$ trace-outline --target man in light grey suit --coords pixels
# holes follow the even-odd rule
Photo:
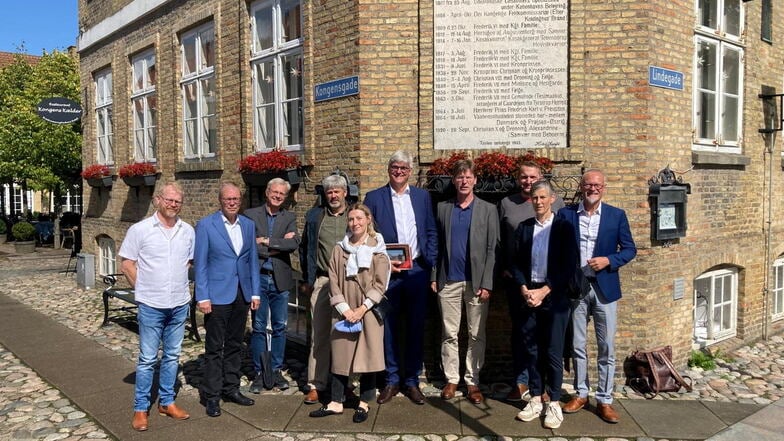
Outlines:
[[[475,197],[473,189],[476,183],[473,162],[469,160],[456,162],[452,175],[453,183],[457,191],[455,199],[439,203],[437,209],[437,224],[440,238],[438,260],[431,277],[433,290],[438,292],[439,307],[442,315],[442,339],[441,352],[443,369],[448,382],[442,391],[441,397],[446,400],[454,398],[459,380],[459,356],[458,339],[463,303],[465,304],[469,337],[464,380],[466,384],[468,400],[475,404],[483,402],[484,398],[479,387],[479,373],[483,365],[486,342],[485,331],[488,312],[488,303],[493,287],[496,254],[499,243],[499,222],[496,206]]]

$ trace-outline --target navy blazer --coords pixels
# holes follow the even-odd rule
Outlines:
[[[410,197],[417,226],[417,239],[421,257],[423,257],[425,265],[424,269],[430,271],[436,263],[438,251],[438,236],[431,198],[427,191],[410,185]],[[387,185],[371,191],[366,195],[364,203],[370,210],[373,216],[377,231],[381,233],[387,244],[399,242],[396,229],[395,216],[391,194],[391,186]]]
[[[548,295],[552,304],[568,308],[568,291],[574,288],[574,278],[578,267],[579,253],[572,226],[559,215],[555,215],[552,222],[548,246],[547,275],[545,282],[550,288],[552,292]],[[527,285],[531,278],[533,234],[536,222],[536,218],[529,218],[519,224],[514,234],[518,254],[511,263],[513,276],[518,286]]]
[[[218,211],[201,219],[196,225],[196,232],[194,258],[195,286],[195,297],[197,301],[210,300],[212,304],[225,305],[235,301],[238,287],[241,287],[245,300],[250,302],[252,296],[260,296],[260,269],[255,238],[255,226],[253,221],[243,215],[238,215],[243,239],[243,243],[240,254],[236,254],[223,221],[222,213]]]
[[[607,301],[614,302],[622,297],[618,269],[635,258],[637,250],[631,232],[627,216],[623,210],[603,202],[601,202],[601,219],[593,255],[592,257],[608,257],[610,264],[595,275],[602,294]],[[580,235],[578,209],[581,204],[573,204],[562,209],[557,213],[572,225],[579,250],[579,239]],[[579,262],[580,267],[587,262]]]

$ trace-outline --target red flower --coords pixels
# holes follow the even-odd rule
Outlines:
[[[93,164],[84,169],[81,173],[81,176],[85,179],[92,179],[105,177],[111,175],[111,172],[108,166],[100,164]]]
[[[130,177],[137,176],[152,175],[156,174],[156,169],[154,164],[146,162],[137,163],[127,164],[121,167],[118,173],[120,177]]]
[[[280,150],[272,150],[267,152],[259,152],[244,158],[239,162],[238,171],[241,173],[261,173],[277,171],[283,171],[289,169],[301,167],[301,163],[297,156],[292,155]]]
[[[475,172],[478,176],[487,177],[497,177],[512,176],[517,172],[519,158],[499,152],[487,152],[481,154],[474,159]]]
[[[435,160],[430,166],[427,172],[427,176],[447,175],[451,175],[455,164],[458,161],[468,159],[466,152],[456,152],[447,157],[442,157]]]

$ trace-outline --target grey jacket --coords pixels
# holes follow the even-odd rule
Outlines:
[[[299,248],[300,238],[296,224],[296,218],[294,213],[281,209],[276,218],[270,238],[269,246],[257,245],[260,266],[268,257],[272,257],[273,271],[273,276],[277,289],[281,291],[292,291],[295,287],[292,272],[290,254]],[[264,205],[244,211],[244,215],[253,220],[256,228],[256,237],[266,237],[268,229],[266,203]],[[294,238],[285,239],[284,234],[294,231]],[[270,255],[270,250],[278,250],[277,254]]]

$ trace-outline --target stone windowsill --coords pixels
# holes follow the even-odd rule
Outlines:
[[[744,155],[728,153],[712,152],[692,151],[692,164],[697,165],[716,165],[723,166],[744,167],[750,164],[750,158]]]

